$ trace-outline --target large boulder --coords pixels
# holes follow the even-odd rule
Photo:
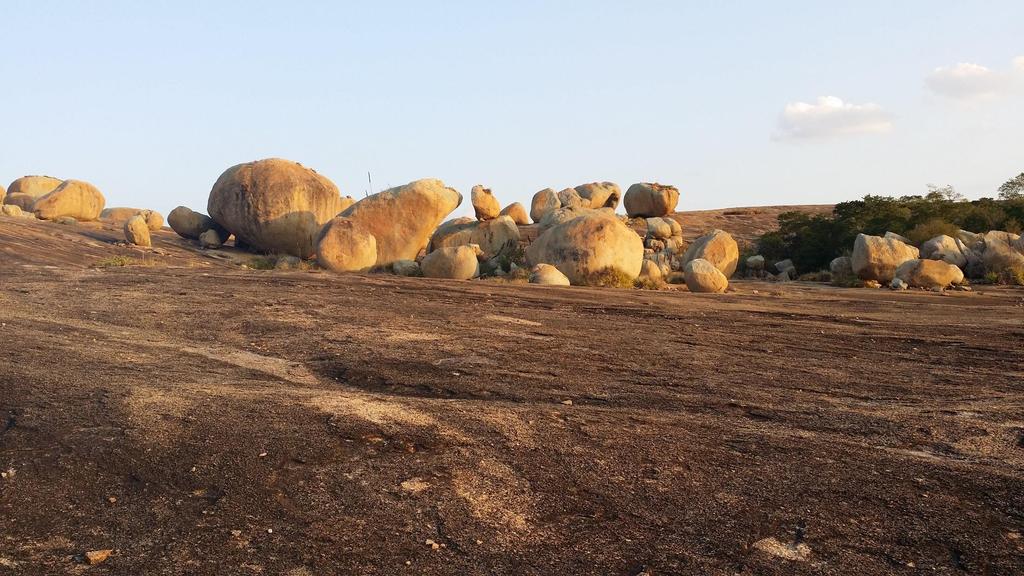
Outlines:
[[[377,247],[376,238],[359,224],[351,219],[344,217],[334,217],[319,232],[316,243],[317,262],[323,267],[335,272],[358,272],[367,271],[376,265],[377,259]]]
[[[225,239],[217,228],[211,228],[202,232],[198,237],[198,241],[201,247],[207,249],[217,249],[221,247]]]
[[[639,276],[644,256],[643,242],[639,235],[608,211],[595,210],[585,212],[570,220],[553,226],[541,234],[526,250],[527,260],[531,267],[541,263],[551,264],[565,274],[573,285],[585,285],[595,283],[601,275],[610,272],[621,274],[633,281]]]
[[[880,283],[889,283],[894,277],[896,269],[904,262],[919,258],[919,250],[897,239],[858,234],[855,241],[851,262],[853,271],[860,279],[876,281]]]
[[[490,189],[486,188],[481,185],[475,185],[471,191],[471,200],[477,220],[487,220],[495,218],[500,214],[500,206],[499,202]]]
[[[687,262],[684,271],[684,280],[689,290],[696,293],[718,293],[725,292],[728,287],[728,277],[713,263],[702,258],[698,258]]]
[[[438,227],[431,237],[427,251],[429,253],[440,248],[474,244],[479,246],[485,259],[490,259],[505,253],[513,249],[519,244],[520,234],[518,227],[510,216],[500,216],[492,220],[478,221],[468,218],[458,218],[445,223]]]
[[[834,259],[830,262],[829,269],[834,279],[850,279],[854,277],[851,258],[846,256],[841,256]]]
[[[982,235],[981,246],[981,254],[983,263],[986,270],[997,273],[1007,270],[1024,270],[1024,246],[1019,235],[1003,231],[991,231]]]
[[[644,258],[638,279],[656,283],[664,281],[664,274],[662,269],[654,260]]]
[[[959,267],[939,260],[919,259],[912,259],[904,262],[897,268],[894,274],[894,278],[902,281],[911,287],[915,287],[941,290],[951,285],[963,283],[964,274]]]
[[[589,201],[585,200],[574,188],[567,188],[558,192],[557,195],[561,208],[580,209],[590,208]]]
[[[24,176],[12,182],[8,187],[2,203],[20,206],[23,211],[33,212],[32,206],[36,200],[55,190],[64,181],[48,176]]]
[[[561,207],[561,203],[556,192],[550,188],[536,192],[532,199],[531,204],[530,216],[534,223],[538,223],[548,214]]]
[[[629,217],[649,217],[664,216],[675,211],[679,198],[679,191],[675,187],[653,183],[638,183],[630,186],[623,199],[624,206]]]
[[[913,242],[907,238],[899,234],[889,231],[884,234],[883,238],[897,240],[904,243],[908,245],[913,245]]]
[[[209,230],[213,230],[217,233],[220,243],[225,242],[231,234],[206,215],[192,210],[184,206],[178,206],[169,213],[167,220],[168,224],[178,235],[191,240],[199,240],[201,235]]]
[[[675,221],[667,218],[656,217],[646,218],[647,233],[647,237],[663,240],[671,238],[674,234],[674,228],[671,223]]]
[[[151,242],[150,229],[144,216],[137,214],[127,220],[124,224],[123,229],[126,240],[128,243],[140,246],[147,247],[152,246]]]
[[[621,196],[621,190],[617,184],[610,182],[594,182],[585,184],[574,187],[578,196],[585,200],[588,207],[593,208],[606,208],[617,209]]]
[[[739,258],[739,248],[735,240],[726,232],[717,229],[696,239],[688,248],[681,259],[684,266],[692,260],[703,259],[710,262],[724,274],[726,278],[731,277],[736,270]]]
[[[564,286],[571,286],[569,279],[563,273],[553,266],[541,262],[532,268],[529,277],[529,283],[541,285]]]
[[[66,180],[51,192],[37,199],[31,208],[38,219],[53,220],[62,217],[70,217],[80,221],[92,221],[98,218],[104,207],[105,199],[101,192],[94,186],[86,182],[77,180]]]
[[[529,217],[524,206],[518,202],[513,202],[501,210],[499,216],[509,216],[514,221],[516,225],[529,225]]]
[[[967,257],[961,248],[964,244],[951,236],[945,235],[940,235],[930,239],[922,244],[920,250],[920,258],[931,260],[940,260],[957,266],[963,268],[967,263]]]
[[[442,181],[435,179],[422,179],[369,196],[357,202],[341,214],[357,222],[377,240],[377,266],[387,266],[397,260],[415,260],[420,251],[426,248],[433,232],[446,216],[461,204],[462,196],[454,189],[445,187]]]
[[[355,204],[356,200],[351,196],[342,196],[340,204],[339,213],[347,209],[354,204]]]
[[[420,262],[420,267],[424,276],[430,278],[437,278],[467,280],[478,276],[480,271],[479,263],[480,249],[474,245],[465,245],[461,246],[440,248],[426,255]]]
[[[983,251],[984,234],[975,233],[961,229],[958,229],[956,233],[956,238],[964,244],[968,249],[979,252]]]
[[[236,165],[225,171],[215,183],[209,195],[208,210],[210,217],[246,245],[258,251],[292,255],[302,258],[309,258],[314,254],[316,236],[327,222],[341,211],[342,201],[338,189],[329,179],[293,161],[273,158]]]

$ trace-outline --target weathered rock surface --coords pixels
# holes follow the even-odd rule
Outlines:
[[[863,280],[872,280],[882,283],[889,283],[893,279],[896,269],[906,261],[919,258],[919,250],[897,239],[858,234],[854,246],[851,262],[854,273]]]
[[[617,184],[610,182],[593,182],[574,187],[578,196],[585,201],[585,206],[591,208],[610,208],[614,210],[618,207],[621,196],[621,190]]]
[[[127,243],[147,247],[152,245],[151,241],[150,230],[145,218],[141,215],[137,214],[127,220],[124,224],[123,229]]]
[[[746,258],[746,266],[748,270],[756,272],[759,271],[763,271],[765,267],[765,257],[762,255],[754,255]]]
[[[211,218],[245,244],[259,251],[292,255],[302,258],[311,257],[315,251],[315,238],[326,222],[341,212],[342,200],[337,187],[327,178],[293,161],[272,158],[237,165],[230,168],[221,175],[210,192],[208,210]]]
[[[684,266],[692,260],[703,259],[710,262],[728,278],[732,276],[737,267],[739,258],[739,248],[735,240],[726,232],[717,229],[696,239],[688,248],[681,259]]]
[[[481,185],[475,185],[471,191],[471,200],[477,220],[487,220],[495,218],[500,214],[500,203],[494,195],[491,190]]]
[[[411,277],[422,276],[419,263],[413,260],[398,260],[391,263],[392,272],[399,276]]]
[[[6,216],[17,217],[23,217],[27,214],[17,205],[12,205],[5,204],[0,207],[0,213]]]
[[[672,237],[674,231],[670,219],[658,217],[646,218],[647,230],[647,236],[653,238],[664,240]]]
[[[529,225],[529,217],[524,206],[520,202],[515,202],[510,204],[501,210],[499,216],[509,216],[518,225]]]
[[[192,210],[184,206],[178,206],[169,213],[167,221],[169,225],[178,235],[188,239],[199,240],[201,235],[210,230],[214,230],[219,238],[219,244],[227,240],[230,234],[215,222],[209,216]]]
[[[679,198],[679,191],[675,187],[653,183],[638,183],[631,186],[625,194],[623,201],[628,217],[649,217],[664,216],[675,211]]]
[[[1019,235],[1003,231],[991,231],[982,235],[981,246],[981,254],[985,270],[998,273],[1007,270],[1024,270],[1024,248]]]
[[[560,271],[552,265],[542,263],[534,266],[531,270],[528,283],[541,285],[568,286],[571,284],[568,278]]]
[[[201,247],[208,249],[219,249],[223,244],[224,239],[221,233],[216,228],[210,228],[200,233],[197,239]]]
[[[633,280],[639,276],[643,260],[644,250],[642,238],[620,220],[606,211],[597,210],[585,212],[570,220],[550,227],[537,238],[527,249],[527,260],[532,267],[542,263],[554,265],[575,285],[584,285],[593,283],[596,276],[610,270],[616,271]]]
[[[534,223],[539,223],[548,214],[561,207],[557,194],[552,188],[547,188],[536,193],[533,197],[531,203],[530,216]]]
[[[510,216],[500,216],[491,220],[477,221],[470,218],[458,218],[443,224],[432,235],[427,251],[429,253],[439,248],[473,244],[480,246],[484,259],[490,259],[510,251],[518,245],[520,238],[519,228]]]
[[[25,212],[33,212],[32,206],[36,200],[55,190],[64,181],[48,176],[24,176],[13,181],[7,189],[3,202],[5,204],[17,205]]]
[[[358,223],[347,217],[340,216],[332,219],[324,226],[318,235],[316,245],[316,254],[318,263],[329,270],[336,272],[360,272],[369,270],[377,264],[377,247],[376,238]]]
[[[92,221],[98,218],[104,207],[105,199],[101,192],[94,186],[86,182],[77,180],[66,180],[50,193],[38,198],[31,207],[37,218],[49,220],[54,220],[60,217],[70,217],[80,221]]]
[[[964,253],[961,248],[964,244],[951,236],[945,235],[940,235],[930,239],[922,244],[920,250],[921,259],[940,260],[963,268],[967,263],[967,257]]]
[[[684,271],[684,277],[687,287],[691,292],[700,293],[718,293],[725,292],[728,287],[728,279],[716,265],[704,259],[698,258],[687,262]]]
[[[153,210],[124,207],[115,207],[113,208],[105,208],[100,214],[99,219],[105,221],[116,223],[121,222],[125,222],[136,215],[142,215],[146,222],[148,228],[152,231],[159,231],[163,226],[164,220],[161,214]]]
[[[887,239],[897,240],[911,246],[914,244],[910,240],[903,236],[899,234],[889,231],[887,231],[883,237]]]
[[[902,281],[911,287],[934,289],[943,289],[951,285],[963,283],[964,274],[959,267],[939,260],[919,259],[913,259],[902,263],[895,271],[894,278]]]
[[[662,270],[657,263],[650,259],[644,259],[642,263],[641,270],[638,279],[645,280],[652,282],[660,282],[664,280],[664,275]]]
[[[432,234],[445,217],[461,204],[462,196],[454,189],[445,187],[442,181],[434,179],[423,179],[375,194],[358,201],[340,215],[351,219],[375,237],[377,245],[377,266],[386,266],[397,260],[415,260],[419,252],[427,247]]]
[[[850,279],[854,277],[851,257],[842,256],[831,260],[829,268],[834,280],[835,279]]]
[[[477,277],[480,271],[478,258],[480,254],[479,248],[474,245],[463,245],[465,246],[446,247],[440,248],[426,255],[419,263],[424,277],[462,280],[466,280]]]

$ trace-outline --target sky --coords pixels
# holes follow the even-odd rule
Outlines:
[[[109,205],[168,210],[182,204],[204,212],[210,188],[225,168],[265,157],[286,157],[319,171],[355,198],[421,178],[438,177],[467,197],[455,215],[470,214],[469,189],[477,183],[490,187],[503,203],[528,202],[536,191],[610,179],[625,188],[638,181],[659,181],[681,189],[680,210],[759,205],[829,203],[873,195],[925,194],[928,184],[951,185],[968,197],[994,196],[998,185],[1024,170],[1024,1],[957,1],[759,2],[615,1],[261,2],[0,0],[0,183],[31,173],[86,180],[103,190]]]

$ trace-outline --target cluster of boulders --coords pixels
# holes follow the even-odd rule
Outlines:
[[[33,217],[44,220],[66,223],[98,220],[104,207],[105,199],[102,193],[93,185],[79,180],[62,180],[48,176],[23,176],[10,184],[5,192],[0,187],[0,193],[3,215]]]
[[[687,246],[679,220],[673,218],[680,194],[675,187],[654,183],[634,183],[623,196],[618,185],[610,182],[593,182],[561,190],[545,189],[535,194],[529,212],[520,202],[502,206],[493,191],[479,184],[470,193],[474,216],[443,220],[463,202],[463,195],[436,179],[419,180],[356,200],[341,193],[331,180],[296,162],[273,158],[231,166],[216,180],[210,192],[205,214],[180,205],[167,215],[167,224],[179,235],[207,249],[218,249],[233,237],[235,248],[272,255],[292,268],[314,258],[320,267],[337,272],[389,271],[399,275],[459,279],[509,275],[543,285],[629,285],[638,280],[658,283],[678,279],[695,292],[723,292],[736,268],[738,252],[735,240],[718,229]],[[126,241],[137,246],[151,246],[151,233],[165,225],[162,215],[152,210],[125,207],[105,208],[103,194],[86,182],[28,175],[1,192],[4,214],[28,213],[42,219],[102,220],[122,225]],[[625,206],[626,216],[615,214],[621,201]]]

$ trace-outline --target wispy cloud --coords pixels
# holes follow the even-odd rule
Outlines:
[[[818,97],[815,103],[797,102],[791,103],[786,106],[779,120],[778,130],[773,134],[773,140],[791,140],[825,138],[854,134],[887,132],[893,127],[890,117],[881,107],[874,103],[856,104],[845,102],[840,98],[833,96]]]
[[[925,82],[929,89],[935,93],[946,97],[961,100],[971,100],[995,97],[1003,94],[1011,87],[1010,78],[1005,74],[990,69],[984,66],[972,63],[959,63],[954,66],[937,68],[925,78]],[[1024,62],[1019,62],[1022,58],[1018,58],[1015,62],[1015,66],[1024,66]]]

